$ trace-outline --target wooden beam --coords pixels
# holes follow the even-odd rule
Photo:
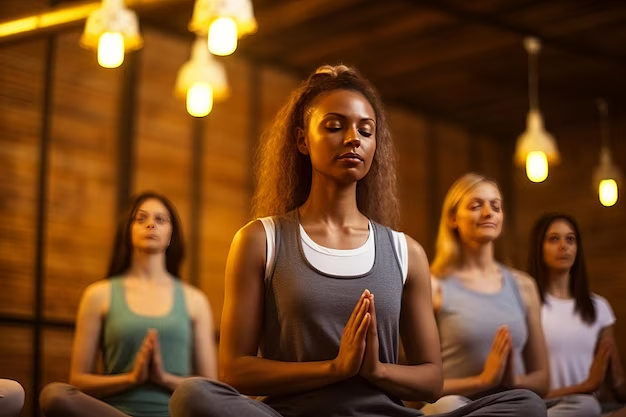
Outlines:
[[[78,27],[83,24],[89,15],[101,6],[100,0],[80,3],[72,3],[69,5],[59,5],[50,7],[47,11],[33,15],[16,18],[0,22],[0,45],[18,40],[22,40],[58,32],[70,28]],[[126,6],[139,12],[162,6],[180,3],[180,0],[125,0]]]

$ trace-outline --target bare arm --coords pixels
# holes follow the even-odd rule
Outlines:
[[[407,361],[407,365],[380,363],[378,357],[378,342],[375,318],[375,302],[372,302],[370,309],[373,318],[368,332],[366,353],[361,375],[382,389],[404,400],[413,401],[436,401],[441,393],[443,380],[438,331],[432,312],[430,277],[427,258],[422,247],[414,240],[407,236],[408,254],[409,258],[407,279],[403,290],[400,320],[400,331]]]
[[[515,377],[515,386],[518,388],[524,388],[533,391],[542,397],[548,393],[549,385],[549,370],[547,348],[543,333],[540,315],[541,313],[541,305],[538,290],[534,281],[531,277],[524,273],[519,271],[513,271],[519,289],[527,310],[528,339],[523,352],[526,374]]]
[[[610,384],[611,391],[616,400],[623,403],[626,402],[626,377],[625,377],[614,334],[614,326],[612,325],[602,329],[599,340],[607,340],[607,343],[611,346],[611,350],[609,362],[608,377],[608,381]]]
[[[83,294],[79,309],[73,346],[70,373],[70,383],[82,391],[97,398],[101,398],[130,389],[147,379],[147,367],[151,346],[147,338],[138,354],[135,368],[132,372],[114,375],[100,375],[95,373],[97,353],[103,317],[108,309],[110,295],[110,281],[102,281],[89,286]]]
[[[254,221],[242,228],[233,239],[227,261],[224,305],[222,317],[219,363],[220,379],[247,395],[280,395],[300,392],[317,388],[342,380],[358,373],[365,347],[365,335],[369,324],[368,301],[362,296],[360,300],[353,300],[357,306],[346,327],[339,356],[334,360],[314,362],[282,362],[257,357],[258,348],[264,310],[264,286],[266,237],[261,221]],[[346,331],[351,334],[346,338]]]

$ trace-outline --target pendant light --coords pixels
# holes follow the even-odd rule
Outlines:
[[[117,68],[123,63],[125,52],[142,48],[143,41],[138,31],[138,23],[136,14],[125,7],[124,0],[103,0],[100,8],[92,12],[87,19],[84,31],[80,40],[80,45],[88,49],[97,50],[98,63],[105,68]]]
[[[594,187],[597,191],[600,202],[604,207],[612,206],[618,201],[618,186],[621,179],[621,173],[618,167],[613,164],[609,143],[609,132],[608,107],[605,100],[599,98],[597,105],[600,117],[601,142],[600,159],[599,165],[595,168],[593,176],[593,183]]]
[[[253,13],[251,0],[196,0],[194,7],[192,18],[189,24],[189,30],[201,36],[207,36],[209,50],[213,55],[224,56],[232,54],[236,50],[238,38],[256,32],[257,26]]]
[[[228,96],[229,92],[226,76],[226,72],[222,64],[215,59],[208,51],[206,39],[198,37],[195,41],[192,47],[190,60],[185,63],[178,72],[175,90],[176,95],[180,98],[186,100],[186,105],[188,113],[195,117],[203,117],[207,115],[211,112],[214,100],[223,100]]]
[[[550,163],[558,163],[560,158],[556,143],[552,135],[544,129],[542,116],[539,109],[538,98],[537,63],[538,57],[541,47],[540,41],[533,37],[526,37],[524,41],[524,46],[528,54],[529,62],[529,109],[525,131],[518,137],[516,147],[514,159],[517,165],[526,167],[527,177],[533,182],[542,182],[548,177],[548,167]]]

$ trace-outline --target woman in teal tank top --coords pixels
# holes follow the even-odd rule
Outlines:
[[[169,398],[174,389],[186,378],[193,375],[216,379],[216,364],[211,315],[208,300],[200,291],[179,281],[179,269],[184,253],[184,247],[180,222],[174,207],[164,196],[145,192],[134,199],[118,230],[107,279],[97,282],[88,287],[83,295],[78,311],[70,374],[70,384],[53,383],[43,389],[40,399],[42,410],[47,417],[122,417],[168,417]],[[97,372],[96,361],[100,352],[102,357],[103,372]]]

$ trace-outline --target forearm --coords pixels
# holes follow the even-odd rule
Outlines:
[[[479,375],[470,377],[446,379],[444,381],[442,396],[451,395],[459,395],[467,397],[476,396],[480,394],[492,391],[497,386],[488,382]]]
[[[410,401],[419,401],[434,402],[440,397],[442,392],[443,378],[440,368],[430,363],[417,365],[402,365],[385,363],[381,363],[379,369],[375,374],[366,377],[369,381],[383,390],[403,400]]]
[[[515,388],[520,388],[527,389],[534,392],[541,397],[543,397],[548,393],[549,387],[549,377],[547,371],[539,370],[524,375],[520,375],[515,378]]]
[[[580,394],[590,394],[594,391],[589,385],[585,383],[578,384],[569,386],[550,391],[546,394],[545,398],[556,398],[565,396],[569,395]]]
[[[242,356],[220,367],[220,380],[232,386],[244,395],[270,396],[291,394],[319,388],[339,381],[347,377],[340,375],[333,361],[305,362],[287,362],[277,361],[251,356]]]
[[[164,373],[160,381],[157,382],[157,384],[167,389],[172,392],[188,377],[183,377],[169,373],[165,372]]]
[[[130,373],[126,373],[122,374],[109,375],[87,374],[77,374],[70,377],[70,384],[76,387],[83,392],[97,398],[102,398],[125,391],[135,387],[137,384]]]

